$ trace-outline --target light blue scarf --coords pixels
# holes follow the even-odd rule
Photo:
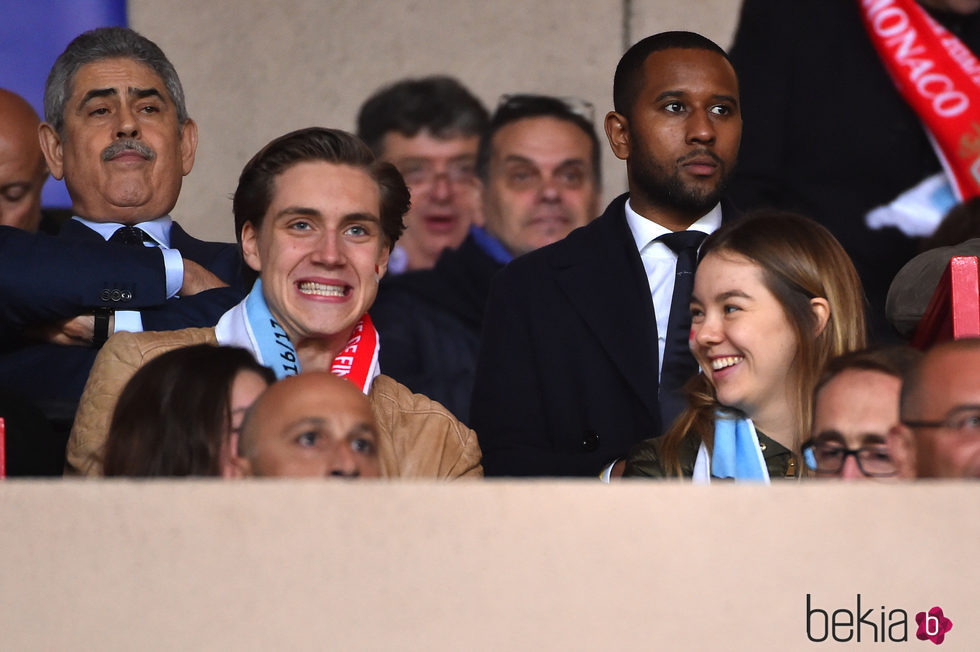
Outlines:
[[[273,370],[278,380],[300,372],[300,365],[295,350],[286,333],[272,316],[263,296],[261,278],[255,282],[251,291],[245,299],[222,316],[215,328],[219,344],[244,348],[252,352],[260,364]]]
[[[701,444],[695,464],[693,480],[698,483],[710,483],[711,478],[731,478],[739,482],[753,482],[769,484],[770,479],[754,425],[750,419],[720,412],[716,414],[713,451],[709,454],[705,445]]]
[[[214,329],[219,345],[236,346],[250,351],[260,364],[272,369],[278,380],[301,372],[300,364],[294,346],[281,326],[272,315],[264,298],[261,280],[257,280],[251,291],[245,299],[222,316]],[[364,314],[355,326],[347,344],[332,362],[330,370],[335,376],[347,378],[367,395],[374,380],[380,373],[379,357],[380,339],[368,314]]]

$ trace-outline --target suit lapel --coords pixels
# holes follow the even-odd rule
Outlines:
[[[170,248],[179,250],[184,258],[192,260],[206,266],[209,261],[203,254],[202,249],[199,245],[200,241],[186,233],[176,221],[172,221],[170,231]]]
[[[657,367],[658,363],[656,322],[648,282],[624,214],[625,194],[612,202],[603,215],[579,233],[572,246],[553,258],[552,263],[556,267],[558,284],[576,311],[586,323],[604,350],[647,408],[655,422],[659,422]]]

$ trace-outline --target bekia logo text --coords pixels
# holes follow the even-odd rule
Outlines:
[[[862,595],[856,594],[855,609],[839,608],[831,611],[815,606],[810,593],[806,597],[806,631],[808,639],[813,642],[824,642],[830,638],[838,642],[861,641],[882,642],[908,642],[908,613],[903,609],[887,609],[883,604],[877,611],[873,606],[863,610]],[[945,636],[952,628],[952,622],[945,617],[941,608],[937,606],[915,614],[917,629],[915,635],[919,640],[928,640],[938,645],[944,641]]]

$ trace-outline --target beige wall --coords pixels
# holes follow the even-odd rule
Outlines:
[[[201,127],[196,167],[187,178],[174,215],[194,234],[210,239],[233,240],[230,198],[244,163],[267,141],[290,130],[315,124],[352,130],[359,105],[375,88],[401,77],[447,72],[460,78],[492,109],[501,94],[532,91],[581,97],[595,104],[598,126],[611,105],[612,75],[626,39],[634,41],[659,30],[683,28],[701,32],[725,46],[731,41],[740,4],[739,0],[560,0],[464,2],[444,0],[129,0],[130,24],[159,44],[173,61],[185,87],[190,111]],[[625,190],[624,167],[606,150],[604,159],[606,200]]]
[[[805,634],[806,593],[812,594],[812,607],[855,611],[857,593],[876,623],[882,606],[908,612],[910,641],[899,648],[874,645],[865,626],[861,642],[869,649],[935,649],[915,639],[915,614],[939,605],[954,625],[940,651],[980,650],[978,543],[980,539],[980,489],[976,483],[908,486],[825,484],[749,487],[720,484],[709,488],[639,481],[610,486],[591,481],[433,483],[215,482],[66,481],[0,483],[0,649],[9,650],[726,650],[837,650],[839,643],[810,644]]]

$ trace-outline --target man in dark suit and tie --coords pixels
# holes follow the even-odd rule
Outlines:
[[[38,288],[33,300],[40,306],[65,306],[60,319],[31,325],[30,333],[46,340],[39,344],[26,338],[5,342],[0,364],[0,390],[15,391],[45,406],[53,402],[68,406],[80,396],[99,345],[115,331],[163,330],[214,325],[221,314],[244,297],[240,256],[236,244],[205,242],[189,236],[169,215],[178,198],[182,177],[192,170],[197,142],[197,126],[187,115],[181,84],[171,63],[155,44],[130,29],[114,27],[92,30],[74,39],[53,65],[45,90],[45,119],[39,129],[42,150],[52,177],[65,180],[72,202],[73,215],[56,239],[3,237],[0,243],[19,241],[19,246],[3,246],[4,270],[24,270],[24,281]],[[30,309],[0,296],[0,321],[22,323]],[[132,246],[153,250],[153,265],[128,266],[120,252]],[[102,255],[90,266],[77,264],[81,241],[97,243]],[[38,252],[50,252],[40,260]],[[44,317],[53,318],[49,308]]]
[[[689,303],[697,246],[733,212],[722,200],[725,184],[735,164],[742,128],[736,75],[724,51],[710,40],[690,32],[667,32],[646,38],[629,49],[617,67],[614,82],[614,110],[605,117],[606,135],[615,155],[627,163],[629,193],[616,198],[599,218],[559,242],[516,259],[495,277],[487,310],[471,410],[471,424],[479,435],[486,475],[599,475],[640,440],[659,435],[684,406],[680,387],[697,368],[687,346],[690,324]]]

